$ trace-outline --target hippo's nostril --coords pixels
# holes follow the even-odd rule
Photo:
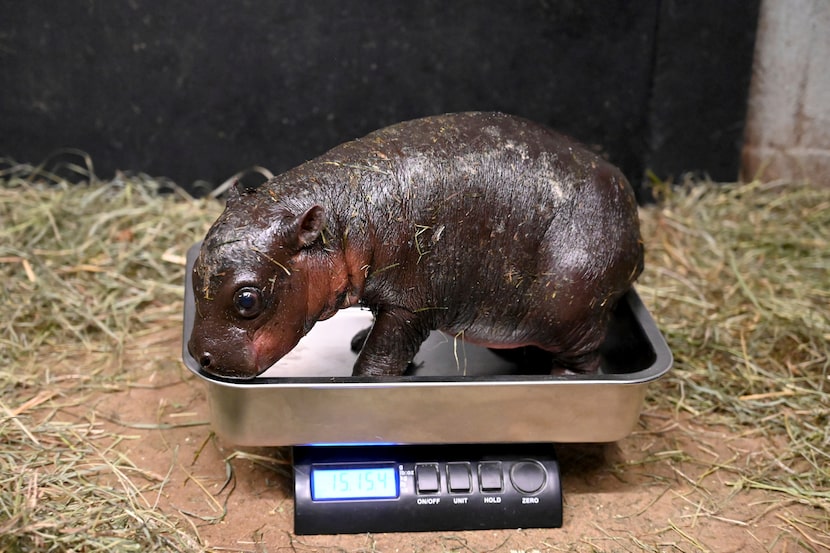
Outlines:
[[[210,354],[208,353],[203,353],[203,354],[200,358],[200,364],[202,368],[207,368],[211,366],[212,362],[212,358]]]

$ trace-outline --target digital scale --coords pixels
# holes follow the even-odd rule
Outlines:
[[[551,444],[480,444],[476,445],[428,445],[333,447],[294,447],[295,534],[305,534],[474,530],[505,528],[553,528],[562,526],[562,499],[558,467]]]
[[[316,534],[560,527],[562,523],[562,492],[553,443],[613,442],[626,437],[638,422],[647,384],[668,372],[673,358],[665,341],[634,289],[622,298],[612,316],[606,341],[601,348],[602,366],[598,374],[563,377],[546,374],[546,364],[528,356],[511,358],[434,331],[414,359],[415,371],[402,377],[352,377],[351,372],[356,355],[350,349],[351,337],[372,323],[370,312],[357,308],[343,309],[330,319],[317,323],[292,351],[258,377],[244,382],[207,375],[186,349],[196,313],[190,276],[200,243],[188,250],[185,289],[183,364],[205,381],[214,432],[233,444],[246,446],[293,446],[295,534]]]

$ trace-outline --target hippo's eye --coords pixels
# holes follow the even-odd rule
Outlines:
[[[234,298],[234,306],[239,314],[244,318],[253,318],[261,313],[263,305],[261,292],[258,288],[252,287],[243,287],[236,291]]]

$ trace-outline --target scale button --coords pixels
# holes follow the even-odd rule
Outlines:
[[[419,493],[437,493],[439,490],[439,470],[437,464],[430,463],[428,464],[415,464],[415,472],[416,488]]]
[[[447,471],[448,487],[450,492],[470,492],[472,488],[471,477],[471,471],[470,464],[466,462],[452,462],[447,464]]]
[[[478,464],[479,481],[481,490],[487,492],[495,492],[502,491],[503,486],[502,473],[502,463],[499,461],[485,461]]]
[[[515,463],[510,470],[510,479],[514,487],[519,491],[528,494],[532,494],[540,490],[544,485],[546,481],[546,472],[544,467],[536,461],[529,460]]]

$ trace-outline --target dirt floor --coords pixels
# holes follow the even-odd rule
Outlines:
[[[565,501],[563,528],[460,532],[301,536],[293,534],[293,505],[289,453],[285,448],[239,448],[212,433],[204,383],[184,368],[181,358],[183,255],[221,210],[219,203],[158,194],[150,183],[119,180],[82,187],[31,184],[32,168],[0,185],[0,432],[0,551],[174,551],[183,552],[374,551],[543,552],[830,552],[830,284],[830,190],[784,182],[731,185],[697,183],[666,190],[660,204],[640,210],[648,260],[637,290],[675,353],[674,369],[649,385],[638,427],[619,443],[558,446]]]
[[[562,529],[547,529],[322,536],[294,536],[292,488],[286,448],[234,448],[233,444],[215,437],[206,423],[210,417],[203,384],[180,365],[180,334],[173,328],[154,337],[157,343],[125,355],[126,369],[136,376],[129,389],[97,397],[79,417],[97,417],[105,426],[130,437],[117,446],[151,480],[164,483],[143,498],[164,511],[180,514],[188,523],[199,545],[211,551],[504,551],[508,552],[557,551],[803,551],[806,543],[817,551],[828,545],[810,528],[827,527],[816,510],[793,501],[782,501],[775,490],[754,489],[740,474],[733,473],[729,467],[766,467],[780,446],[752,429],[737,435],[726,429],[698,425],[689,413],[662,411],[645,406],[639,427],[628,438],[613,444],[562,445],[558,447],[565,495],[564,522]],[[157,367],[149,373],[141,369],[148,366]]]

